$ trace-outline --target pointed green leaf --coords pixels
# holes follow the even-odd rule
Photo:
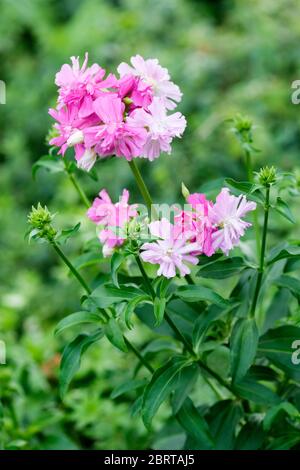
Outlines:
[[[132,328],[131,319],[131,317],[135,310],[138,305],[146,301],[151,301],[150,296],[146,295],[141,295],[132,299],[126,304],[124,312],[124,316],[126,325],[130,330]]]
[[[239,382],[244,377],[254,360],[256,353],[258,341],[258,331],[255,320],[256,319],[242,318],[235,323],[232,333],[230,341],[231,365],[232,382]]]
[[[188,367],[183,368],[179,375],[176,389],[172,397],[172,405],[173,413],[176,414],[180,409],[186,399],[192,390],[195,384],[198,377],[199,371],[197,364],[192,364]]]
[[[263,422],[263,426],[264,430],[269,431],[271,428],[274,422],[280,414],[285,414],[289,416],[291,418],[296,418],[299,420],[300,416],[299,412],[295,406],[288,402],[284,402],[268,410],[266,414]]]
[[[118,288],[112,284],[103,284],[98,287],[92,292],[91,297],[95,303],[99,308],[105,308],[109,307],[114,304],[123,301],[129,301],[132,299],[145,294],[144,292],[137,287],[127,286],[122,285],[120,288]]]
[[[241,397],[247,400],[258,404],[267,406],[271,404],[278,404],[280,401],[280,397],[276,394],[269,388],[261,384],[247,375],[245,378],[238,383],[234,384],[234,391]]]
[[[136,379],[138,380],[133,380],[127,381],[115,388],[111,394],[111,398],[114,399],[127,393],[131,391],[139,389],[144,387],[148,382],[148,380],[144,379]]]
[[[118,288],[119,288],[118,277],[118,271],[121,265],[124,258],[124,257],[121,253],[117,252],[114,252],[111,258],[111,275],[113,284]]]
[[[232,258],[227,258],[223,260],[217,261],[211,264],[206,265],[198,271],[197,276],[214,279],[223,279],[239,274],[242,270],[248,267],[243,258],[239,257],[234,257]]]
[[[69,229],[62,230],[56,237],[56,241],[58,241],[62,244],[66,243],[71,237],[75,236],[77,232],[78,232],[81,225],[80,223],[77,223],[75,226]]]
[[[162,322],[164,317],[166,304],[166,300],[167,299],[163,298],[162,299],[157,297],[154,300],[154,315],[156,320],[155,325],[155,326],[159,326]]]
[[[89,335],[85,334],[81,334],[76,337],[73,341],[66,346],[63,352],[60,367],[60,384],[59,388],[61,397],[64,397],[65,394],[73,377],[80,367],[81,359],[82,355],[87,349],[91,345],[103,337],[103,331],[100,329],[93,333]]]
[[[46,155],[44,156],[43,156],[37,161],[33,164],[32,169],[32,175],[33,179],[35,179],[37,171],[42,168],[43,168],[50,172],[51,173],[55,173],[64,172],[65,170],[64,164],[62,158],[54,158],[54,157],[50,155]]]
[[[197,409],[194,405],[191,399],[187,398],[182,406],[180,410],[177,414],[177,418],[181,425],[185,430],[190,437],[199,445],[204,449],[210,449],[214,448],[214,441],[210,433],[208,425]]]
[[[276,205],[274,208],[277,212],[291,222],[294,223],[296,222],[294,217],[287,203],[285,203],[279,196],[277,199]]]
[[[100,315],[96,313],[85,311],[81,311],[69,315],[61,320],[57,325],[55,329],[54,334],[57,335],[61,334],[61,332],[68,328],[81,324],[86,323],[99,323],[102,321]]]
[[[300,374],[299,365],[293,363],[293,354],[295,351],[292,346],[295,340],[299,340],[300,336],[300,328],[292,325],[285,325],[268,331],[267,333],[260,338],[258,346],[258,355],[267,358],[291,377],[296,379],[300,379]]]
[[[212,289],[198,285],[189,285],[185,286],[181,286],[177,289],[176,294],[178,297],[187,302],[194,302],[205,301],[213,303],[221,306],[225,306],[229,305],[229,301],[223,298],[218,294],[213,291]]]
[[[106,336],[111,343],[117,348],[124,352],[127,352],[128,350],[124,340],[123,334],[120,327],[118,323],[114,317],[111,317],[105,325],[104,327],[104,331]]]
[[[145,426],[149,428],[154,416],[163,402],[176,387],[178,377],[181,370],[190,364],[186,358],[180,357],[174,357],[168,361],[165,365],[155,371],[150,382],[146,388],[143,397],[142,416]]]

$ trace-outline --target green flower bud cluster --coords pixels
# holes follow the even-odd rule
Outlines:
[[[276,168],[273,166],[270,167],[266,166],[262,168],[261,168],[258,174],[258,177],[259,183],[265,186],[269,186],[275,183],[277,178],[276,172]]]
[[[33,230],[32,235],[39,238],[44,238],[49,240],[49,241],[53,240],[57,232],[52,226],[51,224],[54,217],[49,211],[47,207],[42,207],[39,202],[36,208],[33,206],[31,211],[28,216],[28,222],[31,226]]]

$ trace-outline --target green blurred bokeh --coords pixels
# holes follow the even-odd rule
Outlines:
[[[78,288],[48,247],[29,244],[24,238],[27,212],[38,201],[58,213],[57,220],[61,226],[69,226],[82,221],[81,234],[68,246],[71,256],[91,234],[91,228],[85,219],[84,210],[66,177],[39,171],[36,182],[32,179],[31,166],[41,156],[49,152],[45,140],[51,121],[47,111],[56,101],[55,73],[71,55],[83,56],[87,50],[91,59],[112,72],[120,62],[138,53],[146,57],[157,57],[183,91],[183,99],[178,108],[187,117],[188,125],[183,138],[175,143],[172,155],[162,155],[155,163],[139,162],[156,202],[175,202],[179,199],[181,180],[194,192],[204,184],[225,176],[240,179],[246,177],[240,148],[228,130],[226,119],[239,112],[248,114],[257,124],[255,145],[263,150],[256,155],[255,168],[263,164],[274,164],[285,170],[297,170],[300,151],[299,108],[291,103],[291,83],[300,76],[299,44],[300,40],[300,4],[298,0],[220,0],[216,1],[178,0],[0,0],[0,79],[6,83],[6,105],[0,105],[0,245],[0,340],[5,340],[7,348],[7,365],[0,365],[0,393],[4,411],[0,421],[0,445],[9,448],[45,448],[130,449],[165,445],[158,440],[155,445],[138,418],[132,418],[130,412],[131,399],[113,402],[109,398],[112,389],[128,377],[127,359],[104,341],[87,355],[75,384],[63,404],[57,396],[57,365],[60,352],[68,337],[54,339],[53,330],[56,321],[79,308]],[[116,197],[124,186],[132,191],[132,201],[140,200],[125,160],[115,159],[98,165],[99,183],[82,174],[81,180],[91,198],[104,186]],[[285,223],[272,229],[284,238],[288,232]],[[142,344],[148,334],[141,326],[139,338],[135,332],[135,342]],[[157,430],[166,418],[163,409],[156,424]]]

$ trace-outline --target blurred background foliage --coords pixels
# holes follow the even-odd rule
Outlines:
[[[80,234],[66,247],[72,257],[80,253],[82,242],[94,238],[93,230],[84,217],[84,211],[69,181],[62,175],[50,175],[43,171],[38,172],[36,181],[32,180],[31,165],[48,151],[45,139],[51,122],[46,110],[56,101],[55,73],[70,56],[89,52],[90,59],[113,71],[119,63],[138,53],[146,57],[157,57],[164,66],[168,67],[174,81],[180,85],[184,95],[179,110],[187,116],[188,126],[182,140],[175,142],[172,156],[163,155],[153,164],[141,161],[142,169],[156,202],[179,201],[181,180],[193,191],[225,176],[240,179],[246,178],[241,149],[230,132],[226,119],[239,112],[248,114],[256,123],[255,144],[262,151],[256,154],[255,169],[262,164],[274,164],[287,171],[298,171],[300,148],[299,108],[291,103],[291,82],[300,77],[299,45],[300,41],[300,3],[296,0],[217,0],[213,1],[184,0],[0,0],[0,79],[6,82],[8,104],[0,106],[0,245],[0,340],[5,340],[7,347],[7,365],[0,365],[0,446],[7,448],[94,449],[125,449],[168,446],[167,431],[155,437],[146,432],[139,418],[131,415],[131,395],[113,402],[109,398],[113,388],[129,376],[128,359],[104,340],[93,347],[84,359],[82,367],[64,403],[57,396],[57,381],[59,355],[67,337],[54,338],[53,331],[56,321],[79,308],[78,287],[48,247],[28,244],[24,237],[26,230],[26,216],[32,204],[40,201],[57,214],[57,224],[66,227],[82,222]],[[115,159],[97,165],[98,183],[81,173],[81,180],[91,198],[103,187],[107,187],[116,199],[122,186],[132,190],[132,201],[139,201],[128,166],[123,159]],[[296,237],[286,222],[274,220],[271,227],[276,238]],[[141,325],[134,333],[134,341],[142,346],[150,333]],[[155,422],[154,432],[168,422],[168,410],[163,408]],[[95,274],[100,267],[86,268],[86,276]],[[212,400],[204,383],[198,390]],[[173,429],[173,434],[180,443],[180,433]],[[110,269],[104,262],[103,271]]]

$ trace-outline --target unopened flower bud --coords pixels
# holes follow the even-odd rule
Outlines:
[[[276,170],[274,166],[270,167],[266,166],[262,168],[261,168],[259,173],[258,174],[258,178],[261,185],[268,186],[274,184],[276,181]]]
[[[90,171],[94,164],[95,164],[97,156],[95,151],[92,149],[86,149],[80,160],[77,161],[77,165],[78,167],[87,171]]]
[[[252,120],[248,116],[244,116],[239,114],[232,119],[233,125],[231,129],[241,143],[244,149],[251,151],[257,151],[252,146],[253,139],[252,132],[254,128]]]
[[[244,116],[239,114],[235,116],[235,117],[233,120],[234,129],[240,133],[249,132],[252,128],[253,124],[251,119],[247,116]]]
[[[54,216],[51,214],[46,206],[43,208],[39,202],[37,208],[33,207],[32,206],[32,210],[28,216],[28,222],[37,232],[38,237],[41,238],[53,239],[57,232],[52,226],[51,223]]]
[[[82,131],[80,130],[75,130],[70,136],[67,141],[67,145],[70,147],[74,147],[73,146],[78,144],[83,143],[84,139],[84,135]]]
[[[190,193],[188,189],[182,181],[181,186],[181,191],[184,198],[187,199],[190,195]]]

